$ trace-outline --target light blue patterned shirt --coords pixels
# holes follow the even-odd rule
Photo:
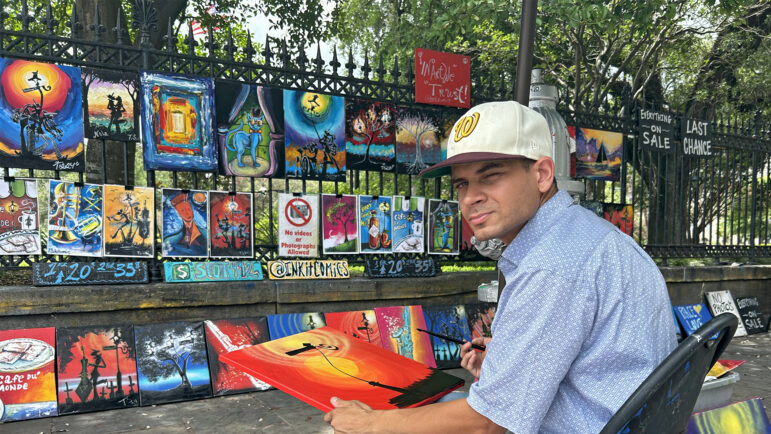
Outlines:
[[[493,339],[488,345],[479,380],[471,386],[468,402],[471,407],[497,424],[517,434],[540,432],[571,433],[598,433],[614,413],[649,374],[677,346],[668,292],[663,277],[649,256],[630,238],[614,226],[573,202],[567,193],[560,191],[540,208],[504,252],[498,264],[507,281],[491,329]]]

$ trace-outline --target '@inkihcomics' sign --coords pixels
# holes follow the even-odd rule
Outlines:
[[[415,102],[465,108],[470,108],[470,61],[468,56],[459,55],[423,49],[415,48]]]
[[[168,262],[164,263],[164,277],[166,282],[224,281],[254,281],[263,279],[262,266],[259,261],[212,261],[208,262]]]
[[[350,277],[347,260],[277,260],[268,262],[268,273],[270,279],[346,279]]]

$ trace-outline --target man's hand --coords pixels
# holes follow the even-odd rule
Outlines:
[[[324,421],[330,424],[336,432],[341,434],[350,433],[364,433],[369,432],[372,428],[371,418],[375,415],[371,407],[359,401],[346,401],[333,396],[330,401],[335,408],[324,416]]]
[[[491,340],[492,338],[480,337],[472,340],[472,342],[466,342],[461,347],[461,366],[471,373],[475,378],[479,378],[482,362],[485,356],[486,352],[480,352],[472,349],[471,347],[472,343],[479,345],[487,345]]]

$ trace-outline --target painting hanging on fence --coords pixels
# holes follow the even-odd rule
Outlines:
[[[39,228],[37,184],[35,179],[17,179],[8,181],[0,179],[0,255],[30,255],[41,254],[41,245]]]
[[[230,192],[220,192],[210,191],[209,196],[210,214],[210,257],[250,258],[254,257],[253,239],[252,193]]]
[[[321,199],[322,203],[322,239],[323,251],[326,254],[354,254],[358,252],[357,200],[356,195],[322,195]]]
[[[623,153],[623,134],[614,132],[584,128],[575,128],[576,152],[576,176],[580,178],[611,181],[619,181],[621,165]]]
[[[398,173],[416,174],[429,166],[442,161],[442,150],[443,126],[440,112],[416,109],[402,108],[397,111],[396,122],[396,143],[395,147]]]
[[[129,74],[89,68],[83,68],[82,73],[84,121],[85,136],[90,139],[103,139],[135,142],[139,141],[139,130],[138,126],[139,112],[139,88],[138,77],[134,74]]]
[[[590,211],[594,214],[600,217],[604,217],[604,204],[601,202],[593,200],[580,200],[579,204],[583,207]]]
[[[480,255],[476,248],[471,242],[471,239],[474,234],[473,230],[469,224],[462,215],[460,219],[461,223],[461,234],[460,253],[465,254],[475,254]]]
[[[308,312],[306,313],[300,313],[278,314],[268,315],[267,320],[271,340],[276,339],[306,331],[326,326],[324,314],[321,312]]]
[[[124,257],[137,257],[152,258],[154,252],[155,230],[154,226],[155,214],[155,189],[150,187],[129,187],[114,185],[104,185],[104,213],[105,235],[104,252],[105,256]]]
[[[284,257],[317,257],[319,249],[318,240],[319,199],[317,195],[298,195],[279,193],[278,202],[278,240],[279,244],[278,255]]]
[[[327,326],[335,329],[343,333],[352,338],[360,340],[382,347],[381,336],[380,338],[379,329],[375,315],[374,310],[364,310],[362,311],[354,311],[325,313],[325,318]]]
[[[285,125],[285,144],[286,178],[318,179],[332,181],[344,181],[346,168],[345,125],[345,103],[343,97],[303,91],[284,90],[283,98]]]
[[[387,350],[353,339],[330,327],[324,327],[243,349],[223,356],[226,362],[274,384],[281,390],[325,412],[333,410],[330,399],[335,396],[345,400],[359,400],[374,409],[386,409],[414,407],[432,402],[450,391],[463,385],[463,380],[441,371],[429,368],[425,365],[399,356]]]
[[[470,327],[472,339],[480,337],[491,337],[491,326],[497,310],[497,304],[489,302],[480,302],[465,305],[466,314],[469,327]]]
[[[604,219],[610,222],[617,227],[624,233],[630,236],[633,234],[634,220],[634,211],[632,205],[603,203],[603,215]]]
[[[9,422],[57,415],[56,383],[55,372],[55,327],[43,328],[8,330],[0,331],[0,422]]]
[[[136,349],[134,338],[134,327],[130,325],[101,326],[57,328],[56,343],[58,377],[58,414],[80,413],[121,408],[135,407],[139,405],[139,391],[137,382]]]
[[[393,196],[393,210],[392,214],[393,238],[393,251],[401,253],[423,253],[425,250],[424,237],[424,220],[425,198],[421,197],[415,197]]]
[[[209,221],[208,216],[208,192],[197,190],[162,189],[162,226],[161,230],[162,242],[162,257],[208,257],[208,250]]]
[[[459,205],[457,201],[429,199],[428,234],[428,254],[457,255],[459,252],[460,236]]]
[[[144,71],[140,73],[142,138],[145,169],[197,171],[212,171],[217,169],[217,151],[214,139],[214,86],[213,79],[156,73]]]
[[[395,155],[396,119],[394,106],[384,103],[353,99],[346,101],[346,164],[348,170],[368,170],[388,172],[393,171],[395,162]]]
[[[32,169],[53,170],[84,171],[84,140],[81,77],[80,68],[15,59],[0,58],[0,136],[0,166]]]
[[[227,175],[255,177],[282,177],[284,170],[284,135],[283,90],[250,84],[216,81],[215,88],[215,97],[217,134],[219,153],[220,172]]]
[[[456,305],[454,306],[427,306],[423,307],[427,329],[426,330],[453,338],[470,342],[472,338],[468,325],[465,309],[464,305]],[[431,335],[430,339],[436,364],[438,369],[455,368],[460,367],[460,344],[448,341]]]
[[[265,316],[255,318],[229,319],[212,321],[208,320],[204,321],[205,328],[208,359],[210,370],[213,395],[216,396],[270,389],[271,386],[233,367],[222,362],[219,357],[221,354],[269,341],[267,322]]]
[[[48,236],[47,253],[75,256],[88,256],[97,257],[102,255],[103,231],[102,211],[103,205],[103,190],[101,185],[91,184],[79,184],[71,182],[56,180],[49,180],[48,227]]]
[[[392,214],[392,197],[388,196],[377,196],[359,195],[359,202],[358,225],[360,228],[359,252],[364,253],[390,253],[392,250],[392,232],[391,228]]]
[[[393,352],[425,364],[431,367],[436,368],[429,336],[425,333],[418,331],[417,329],[426,329],[424,314],[421,305],[410,306],[378,307],[374,309],[380,332],[383,347]]]
[[[203,322],[173,322],[175,323],[154,324],[135,327],[140,397],[141,406],[212,397]]]

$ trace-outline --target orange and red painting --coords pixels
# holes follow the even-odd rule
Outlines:
[[[225,353],[265,342],[269,340],[267,321],[265,317],[218,320],[213,321],[209,320],[204,321],[211,383],[214,396],[224,395],[270,389],[269,385],[235,368],[224,363],[219,359],[219,355]]]
[[[383,347],[396,353],[425,364],[435,368],[436,365],[429,336],[416,329],[427,329],[423,311],[421,305],[411,306],[382,307],[374,308],[380,331]]]
[[[56,385],[54,367],[55,349],[55,328],[46,328],[11,330],[0,331],[0,406],[3,410],[0,414],[0,422],[5,422],[52,416],[57,416]]]
[[[329,327],[322,327],[221,355],[222,360],[256,377],[325,412],[332,410],[330,400],[333,396],[346,400],[358,400],[376,409],[415,407],[431,402],[463,384],[463,380],[373,345],[355,339]]]
[[[353,338],[374,344],[382,348],[382,344],[377,321],[373,310],[358,311],[340,312],[325,313],[325,318],[327,326],[331,327]]]

